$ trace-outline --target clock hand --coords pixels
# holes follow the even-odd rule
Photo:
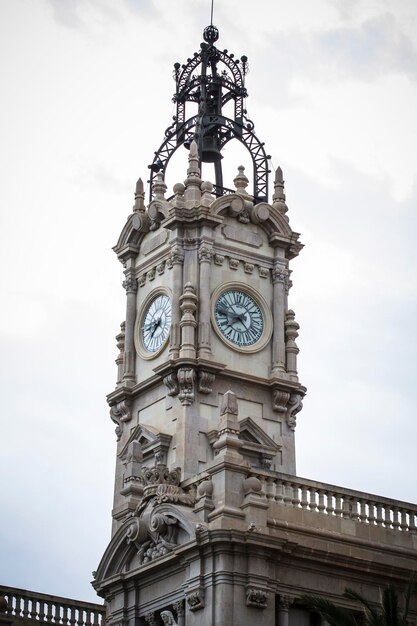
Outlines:
[[[157,320],[153,322],[153,329],[151,333],[151,336],[152,338],[155,333],[156,329],[157,329],[161,322],[162,316],[160,316]]]

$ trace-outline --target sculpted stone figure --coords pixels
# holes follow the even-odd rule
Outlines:
[[[171,611],[164,611],[160,613],[160,615],[164,625],[171,626],[178,626],[176,621],[175,620]]]

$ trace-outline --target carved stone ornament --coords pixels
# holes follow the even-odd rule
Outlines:
[[[254,587],[248,587],[246,594],[246,605],[258,608],[263,609],[267,608],[268,598],[268,592],[263,589],[258,588]]]
[[[195,379],[196,377],[194,369],[187,367],[179,368],[177,376],[178,383],[179,389],[179,399],[183,405],[190,405],[194,402],[195,396]]]
[[[146,282],[146,274],[144,274],[140,276],[138,280],[139,287],[141,287],[145,286]]]
[[[204,608],[204,592],[202,589],[198,589],[188,593],[186,599],[188,606],[191,611],[196,611],[200,609]]]
[[[217,265],[222,266],[224,261],[224,256],[219,254],[215,254],[214,257],[214,263]]]
[[[123,288],[125,289],[127,293],[136,293],[137,291],[137,279],[133,276],[128,274],[122,284]]]
[[[273,389],[273,410],[279,413],[285,413],[287,410],[287,405],[290,398],[290,393],[288,392],[277,389]]]
[[[229,265],[230,269],[235,270],[237,270],[239,266],[239,259],[235,258],[229,258]]]
[[[134,544],[137,549],[139,564],[145,564],[155,559],[163,556],[175,548],[177,544],[178,526],[178,520],[167,512],[158,512],[155,507],[164,503],[181,504],[187,506],[193,506],[195,502],[194,495],[185,492],[179,487],[180,475],[180,468],[170,471],[164,464],[157,464],[154,468],[142,467],[136,481],[141,482],[143,489],[141,500],[136,509],[135,514],[126,532],[126,539],[129,544]]]
[[[118,440],[120,439],[123,429],[123,424],[128,421],[130,421],[132,417],[132,413],[131,409],[132,405],[132,402],[130,398],[126,398],[110,407],[110,416],[112,420],[117,426],[115,431]]]
[[[163,380],[165,385],[168,389],[168,395],[170,396],[174,396],[178,394],[179,392],[179,388],[177,379],[176,372],[173,371],[166,375]]]
[[[267,278],[269,274],[269,269],[265,267],[261,266],[258,266],[259,276],[262,278]]]
[[[148,612],[148,613],[144,615],[144,618],[147,623],[150,626],[157,626],[156,616],[155,616],[154,612]]]
[[[280,266],[275,266],[272,271],[272,278],[274,283],[280,282],[281,283],[285,284],[285,283],[288,279],[289,274],[288,270],[284,267]]]
[[[294,431],[296,426],[296,416],[301,410],[303,406],[302,401],[302,394],[291,394],[288,404],[286,416],[286,421],[290,429]]]
[[[183,617],[185,613],[185,608],[183,599],[178,601],[172,604],[173,608],[177,615],[177,618]]]
[[[208,394],[212,392],[212,388],[215,377],[215,375],[209,372],[204,371],[200,371],[198,377],[198,391],[204,394]]]
[[[155,267],[151,269],[147,272],[147,278],[149,281],[153,281],[155,278],[156,273],[156,269]]]
[[[287,595],[279,595],[278,598],[278,603],[279,609],[286,611],[288,611],[291,605],[293,604],[294,600],[293,598]]]
[[[250,214],[248,210],[246,209],[245,209],[237,216],[237,220],[242,223],[246,224],[250,222]]]
[[[184,255],[183,250],[179,247],[181,246],[174,246],[172,249],[170,257],[172,264],[183,264],[184,262]]]
[[[198,251],[198,255],[200,263],[203,262],[211,262],[213,254],[211,247],[207,245],[201,245]]]
[[[157,272],[160,276],[161,275],[164,273],[165,269],[165,261],[162,261],[157,267]]]
[[[255,266],[253,264],[246,262],[244,264],[244,272],[248,274],[252,274]]]

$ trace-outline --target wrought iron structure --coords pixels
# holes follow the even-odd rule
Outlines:
[[[172,125],[167,128],[164,141],[156,152],[150,168],[150,190],[151,197],[154,175],[159,172],[165,173],[168,162],[178,147],[183,145],[188,149],[193,139],[197,141],[200,161],[214,164],[215,172],[215,193],[220,196],[231,191],[223,187],[221,156],[222,148],[232,139],[237,139],[249,150],[253,164],[254,182],[253,195],[256,202],[268,201],[268,158],[263,145],[254,133],[254,124],[247,116],[243,101],[248,96],[244,81],[248,70],[247,56],[237,59],[226,50],[221,51],[214,45],[220,35],[218,29],[212,24],[204,29],[200,51],[195,53],[185,64],[174,63],[174,78],[176,82],[176,90],[173,100],[176,105],[176,112]],[[198,114],[186,119],[186,102],[198,104]],[[229,101],[234,101],[234,119],[224,116],[222,112],[223,108]]]

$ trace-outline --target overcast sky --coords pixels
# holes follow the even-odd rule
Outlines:
[[[0,449],[0,583],[86,600],[96,598],[89,582],[109,539],[116,440],[104,396],[115,388],[115,338],[124,315],[125,304],[121,268],[112,250],[132,206],[135,181],[148,175],[147,168],[173,115],[173,62],[183,62],[197,50],[210,14],[210,0],[0,0],[0,160],[2,305],[0,309],[2,427]],[[247,109],[274,165],[283,167],[291,227],[300,232],[305,248],[293,264],[291,303],[300,324],[299,373],[308,391],[296,430],[298,475],[411,502],[416,501],[417,383],[417,214],[417,3],[407,0],[215,0],[214,22],[220,29],[219,47],[249,57]],[[185,177],[186,161],[177,157],[169,185]],[[240,162],[228,163],[232,176]]]

